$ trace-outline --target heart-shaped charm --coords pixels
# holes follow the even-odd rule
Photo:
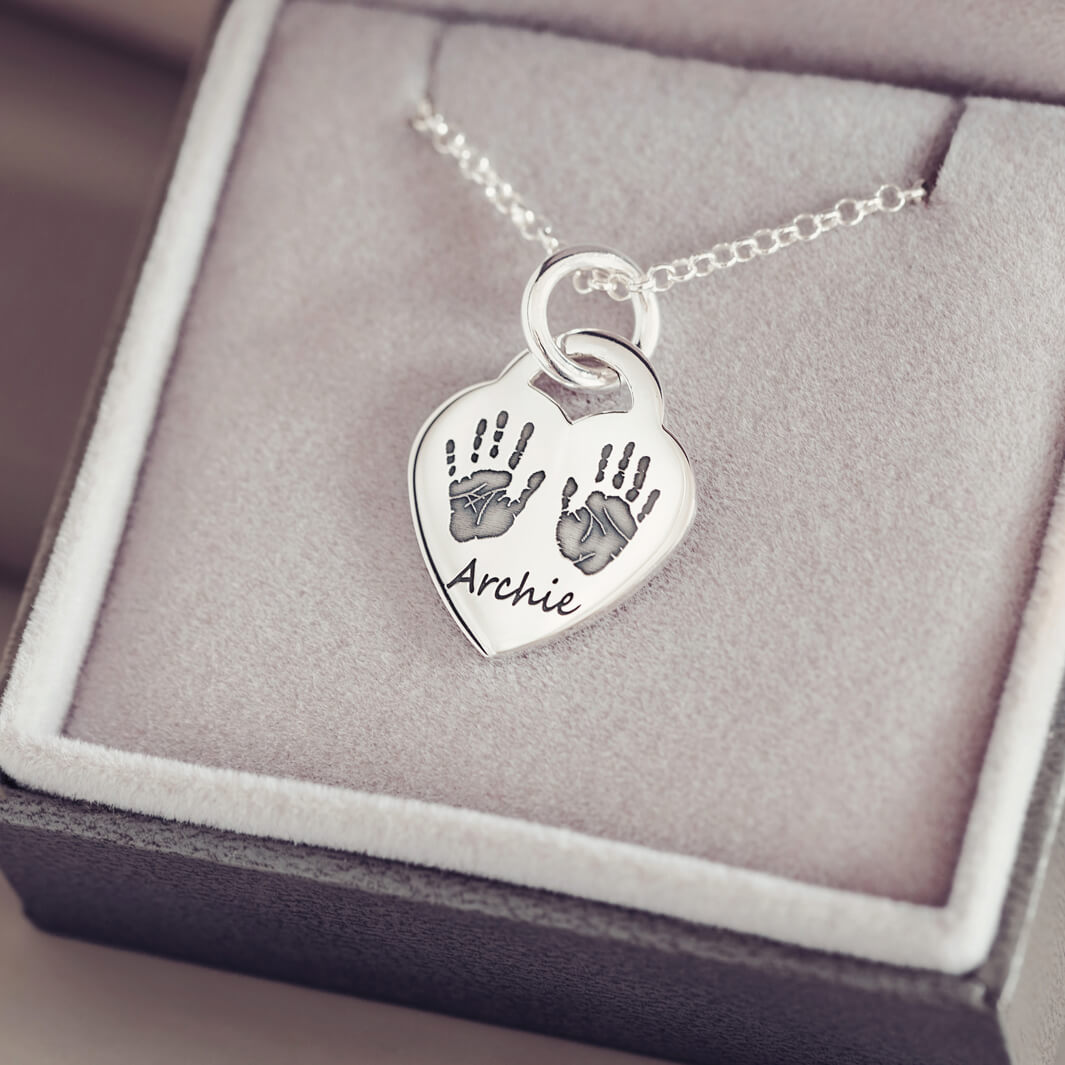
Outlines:
[[[446,605],[474,645],[487,657],[514,652],[548,641],[616,605],[656,571],[687,533],[695,513],[695,488],[691,469],[682,448],[663,426],[663,394],[653,370],[634,346],[610,334],[582,330],[566,335],[568,353],[588,357],[616,372],[632,398],[630,410],[588,415],[574,422],[534,383],[543,371],[539,360],[524,352],[496,379],[461,391],[433,414],[416,439],[409,462],[412,512],[425,560]]]

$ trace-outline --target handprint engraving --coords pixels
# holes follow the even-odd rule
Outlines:
[[[451,510],[450,531],[454,539],[459,542],[499,536],[508,531],[546,477],[543,470],[530,474],[524,489],[516,499],[507,494],[515,471],[534,432],[534,425],[528,421],[522,429],[504,469],[478,469],[464,477],[452,480],[449,489]],[[507,411],[500,411],[496,418],[489,458],[498,459],[508,419]],[[481,418],[474,433],[470,463],[475,467],[481,462],[480,453],[488,427],[487,419]],[[448,440],[446,444],[446,459],[449,477],[454,478],[457,470],[455,440]]]
[[[644,456],[638,460],[631,487],[621,495],[607,495],[601,490],[592,490],[582,506],[572,512],[569,504],[579,488],[574,477],[569,477],[562,491],[562,511],[556,528],[556,537],[561,554],[587,575],[598,573],[617,557],[636,534],[639,526],[652,511],[661,493],[656,489],[650,492],[637,516],[633,517],[630,505],[638,499],[643,488],[650,464],[650,457]],[[611,483],[616,492],[621,493],[635,447],[630,441],[624,448]],[[613,446],[608,443],[602,449],[595,481],[598,485],[604,481]]]

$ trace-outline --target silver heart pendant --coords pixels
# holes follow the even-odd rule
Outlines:
[[[532,351],[518,356],[496,380],[476,385],[454,396],[431,416],[415,440],[410,461],[411,510],[426,564],[447,607],[477,649],[489,657],[532,648],[598,616],[628,596],[663,564],[689,530],[695,511],[695,484],[685,452],[663,426],[664,408],[660,385],[648,362],[634,345],[610,334],[578,329],[561,338],[570,365],[587,371],[587,360],[625,387],[632,401],[629,410],[592,414],[574,421],[535,384],[547,367]]]

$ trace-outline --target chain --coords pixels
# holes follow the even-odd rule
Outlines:
[[[772,254],[797,243],[808,243],[837,228],[856,226],[869,216],[882,213],[893,214],[926,198],[927,191],[922,181],[904,187],[894,184],[881,185],[870,198],[842,198],[833,207],[816,213],[803,213],[777,227],[760,229],[749,236],[717,244],[707,250],[652,266],[635,279],[613,271],[597,269],[574,274],[573,283],[579,293],[604,292],[616,301],[625,301],[640,293],[664,293],[673,286]],[[511,184],[499,176],[487,156],[469,142],[465,134],[436,110],[431,100],[424,98],[411,122],[412,128],[428,137],[435,151],[455,160],[462,176],[482,188],[485,196],[498,212],[508,218],[525,240],[538,242],[549,256],[559,249],[560,242],[546,218],[530,206]]]
[[[559,250],[560,242],[553,234],[551,224],[527,204],[510,183],[503,180],[495,170],[487,156],[470,143],[462,131],[448,123],[428,98],[424,98],[411,122],[412,128],[428,137],[435,151],[455,160],[462,176],[481,188],[489,203],[502,215],[509,218],[524,240],[539,242],[548,256]]]
[[[895,213],[909,204],[918,202],[926,196],[924,184],[917,183],[905,189],[893,184],[882,185],[870,198],[843,198],[824,212],[799,214],[788,223],[772,228],[761,229],[747,237],[717,244],[708,250],[651,267],[635,280],[608,270],[594,270],[574,275],[574,284],[579,292],[603,291],[617,301],[624,301],[641,292],[665,293],[675,285],[766,256],[799,242],[808,243],[840,226],[853,227],[872,215],[879,213]]]

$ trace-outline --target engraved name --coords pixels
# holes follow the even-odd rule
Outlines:
[[[510,577],[499,577],[485,573],[478,578],[476,569],[477,559],[473,558],[446,586],[448,590],[458,586],[465,586],[471,595],[478,596],[489,595],[500,601],[510,601],[511,605],[516,606],[523,603],[531,607],[540,607],[544,613],[555,612],[563,616],[572,614],[580,609],[581,603],[573,605],[575,597],[572,592],[566,592],[557,598],[551,599],[558,589],[552,586],[541,595],[530,582],[530,571],[525,571],[516,585]],[[558,578],[552,578],[551,586],[558,585]]]

